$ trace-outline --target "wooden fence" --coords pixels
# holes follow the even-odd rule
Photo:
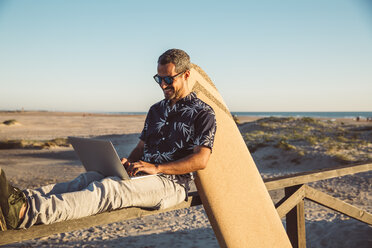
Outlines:
[[[264,180],[268,190],[284,189],[286,196],[276,204],[277,212],[281,218],[286,218],[286,226],[288,235],[293,247],[306,247],[306,237],[305,226],[304,203],[305,199],[309,200],[334,210],[365,223],[372,225],[372,215],[365,211],[313,188],[305,184],[312,182],[364,172],[372,170],[372,163],[364,164],[352,165],[308,172],[296,174]],[[202,204],[200,199],[196,192],[192,192],[187,202],[184,202],[172,208],[156,211],[137,208],[127,208],[99,214],[79,219],[61,222],[48,225],[37,225],[25,230],[9,230],[4,232],[0,232],[0,245],[8,244],[64,232],[69,232],[94,226],[101,225],[142,217],[148,215],[152,215],[179,209],[186,208]]]
[[[312,182],[364,172],[372,170],[372,163],[366,164],[352,165],[295,174],[287,176],[269,179],[264,182],[268,190],[281,189],[285,189],[285,197],[276,204],[276,206],[278,213],[281,218],[286,217],[286,227],[288,235],[293,247],[297,247],[301,248],[306,247],[305,216],[304,213],[304,199],[306,199],[314,202],[341,213],[365,223],[372,225],[372,215],[365,211],[311,187],[305,184]]]

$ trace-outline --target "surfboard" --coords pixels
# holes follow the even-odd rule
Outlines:
[[[220,246],[232,248],[253,247],[292,247],[281,221],[257,168],[239,131],[222,97],[208,75],[198,66],[193,63],[188,83],[189,89],[195,92],[199,98],[211,106],[215,112],[217,127],[213,150],[206,169],[197,172],[195,183],[208,217]]]

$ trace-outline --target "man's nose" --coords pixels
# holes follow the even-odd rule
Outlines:
[[[164,80],[163,78],[160,85],[160,86],[163,90],[164,89],[168,86],[167,85]]]

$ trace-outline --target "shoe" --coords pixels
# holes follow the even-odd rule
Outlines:
[[[19,189],[11,185],[7,180],[4,172],[0,167],[0,227],[3,231],[7,229],[15,229],[19,226],[20,220],[19,215],[22,208],[26,202],[26,198],[24,193]]]

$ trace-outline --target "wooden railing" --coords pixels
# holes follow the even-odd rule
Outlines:
[[[292,175],[265,180],[265,184],[268,190],[281,189],[285,190],[285,197],[277,203],[276,206],[278,213],[281,218],[286,218],[286,230],[293,247],[297,247],[302,248],[306,247],[305,216],[304,213],[304,200],[306,199],[314,202],[358,220],[367,224],[372,225],[372,215],[365,211],[313,188],[305,184],[312,182],[359,173],[372,170],[372,163],[367,164],[351,165],[314,171],[294,174]]]
[[[305,217],[304,212],[304,200],[307,199],[363,222],[372,225],[372,215],[365,211],[342,201],[307,185],[307,183],[364,172],[372,170],[372,163],[367,164],[352,165],[296,174],[264,180],[268,190],[284,189],[286,195],[276,205],[278,213],[281,218],[286,218],[286,226],[288,235],[293,247],[306,247]],[[137,208],[127,208],[99,214],[79,219],[66,221],[47,225],[37,225],[25,230],[11,230],[0,233],[0,245],[23,241],[40,237],[49,236],[53,234],[72,231],[87,228],[94,226],[107,224],[141,217],[148,215],[152,215],[202,204],[200,199],[196,192],[190,193],[188,201],[180,204],[172,208],[154,211]]]

